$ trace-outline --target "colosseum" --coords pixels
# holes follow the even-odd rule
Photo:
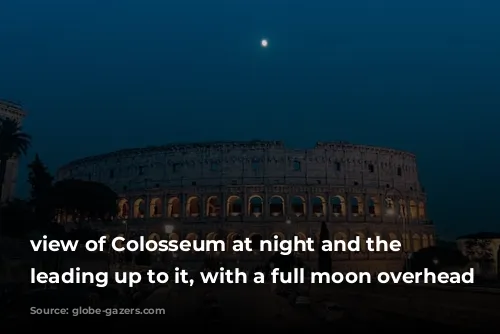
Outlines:
[[[119,194],[117,217],[106,233],[115,235],[133,232],[155,238],[197,239],[201,238],[224,240],[229,244],[237,238],[249,238],[255,242],[277,236],[281,238],[317,238],[323,221],[327,224],[332,239],[351,239],[357,236],[363,241],[368,236],[379,236],[387,240],[401,240],[404,249],[400,252],[368,252],[362,241],[361,252],[332,253],[333,268],[338,271],[365,271],[400,270],[407,255],[434,244],[434,229],[426,215],[426,195],[419,181],[415,156],[409,153],[386,148],[338,142],[318,143],[311,149],[289,149],[280,141],[250,141],[246,142],[220,142],[181,144],[135,149],[128,149],[74,161],[59,169],[57,180],[72,178],[103,182]],[[253,265],[262,261],[269,255],[256,251],[252,253],[233,253],[229,251],[216,255],[240,266]],[[196,261],[206,254],[179,253],[170,255],[177,261]],[[313,264],[316,257],[315,251],[296,255]]]

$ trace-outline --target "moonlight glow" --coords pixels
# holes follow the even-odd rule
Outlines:
[[[261,42],[261,46],[264,47],[264,48],[268,46],[268,42],[267,39],[262,39]]]

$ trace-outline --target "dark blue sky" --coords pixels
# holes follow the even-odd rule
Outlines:
[[[284,140],[289,146],[310,147],[317,141],[345,140],[356,143],[388,146],[413,151],[419,158],[421,179],[429,194],[429,209],[441,235],[448,237],[479,230],[498,230],[498,177],[496,173],[499,167],[500,55],[500,3],[496,1],[466,0],[373,1],[291,0],[162,1],[142,0],[18,0],[0,2],[0,97],[22,102],[29,114],[24,129],[33,135],[33,150],[24,161],[20,177],[20,196],[27,193],[25,165],[37,151],[52,171],[72,159],[127,147],[163,144],[174,141],[269,139]],[[269,38],[270,48],[261,49],[259,43],[262,37]]]

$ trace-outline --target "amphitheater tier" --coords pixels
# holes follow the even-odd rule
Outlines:
[[[252,141],[187,144],[124,150],[75,161],[59,169],[57,176],[59,180],[72,178],[102,182],[119,193],[117,221],[126,223],[126,228],[139,230],[152,236],[187,239],[224,237],[229,243],[234,236],[269,238],[276,234],[285,239],[297,234],[302,238],[317,237],[322,221],[327,223],[333,239],[375,236],[403,241],[404,252],[414,251],[434,244],[434,229],[426,220],[426,197],[418,179],[416,160],[413,154],[391,149],[338,142],[332,143],[317,143],[313,149],[288,149],[280,142]],[[360,252],[360,254],[335,254],[335,258],[349,267],[352,260],[383,259],[386,266],[400,265],[401,254],[379,254]],[[123,224],[119,224],[108,233],[123,233]],[[166,225],[171,230],[167,234]]]

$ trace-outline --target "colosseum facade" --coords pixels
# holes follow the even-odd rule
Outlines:
[[[351,144],[343,142],[321,143],[310,149],[289,149],[281,142],[265,141],[181,144],[124,150],[74,161],[58,170],[57,180],[72,178],[102,182],[119,193],[117,224],[107,227],[109,234],[121,234],[132,230],[151,238],[206,239],[220,238],[230,244],[236,238],[267,239],[277,234],[280,238],[317,238],[323,221],[327,223],[332,239],[349,239],[359,236],[362,241],[368,237],[379,236],[387,240],[401,239],[404,249],[400,252],[367,252],[364,244],[361,252],[332,253],[333,267],[339,271],[367,271],[400,270],[407,254],[434,245],[434,229],[426,214],[426,195],[419,181],[415,155],[387,148]],[[242,264],[262,260],[269,254],[251,253],[218,254]],[[202,254],[176,254],[179,260],[194,261]],[[300,254],[306,261],[315,261],[316,252]]]

